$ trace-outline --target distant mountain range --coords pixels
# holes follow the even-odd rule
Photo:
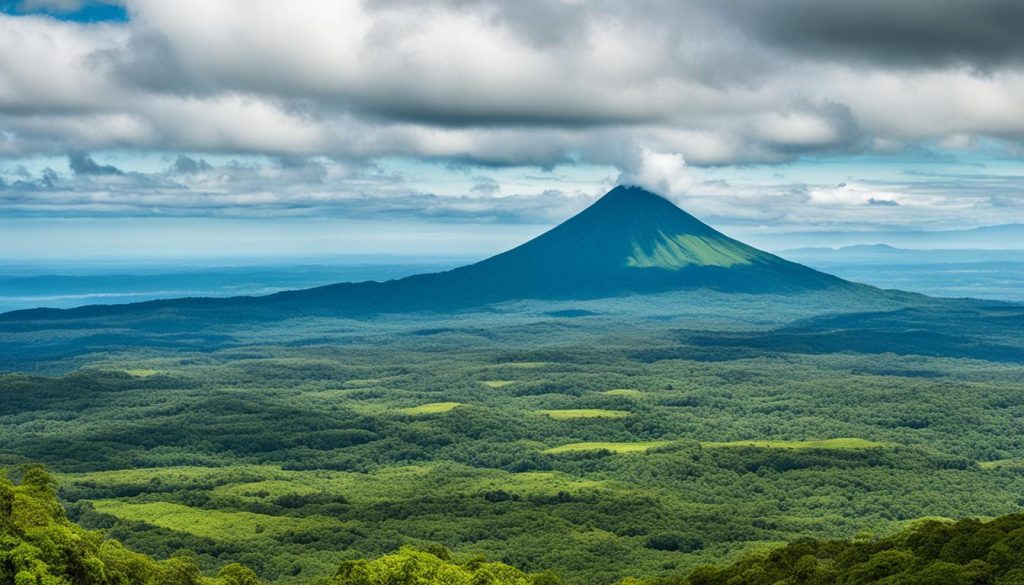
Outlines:
[[[226,309],[232,311],[350,314],[451,310],[517,299],[588,299],[701,288],[738,293],[783,293],[829,289],[865,290],[869,289],[764,252],[723,235],[660,196],[639,188],[618,186],[582,212],[540,236],[516,248],[477,263],[444,272],[417,275],[385,282],[343,283],[258,297],[188,298],[119,305],[93,305],[63,311],[41,309],[6,313],[6,320],[127,314],[172,308]]]
[[[836,248],[821,247],[799,248],[781,251],[779,255],[796,262],[815,264],[822,263],[892,264],[945,264],[1001,262],[1024,262],[1024,249],[940,249],[922,250],[899,248],[884,244],[872,244],[870,245],[855,245]]]
[[[1007,224],[964,229],[930,231],[914,230],[869,231],[789,232],[776,234],[766,233],[749,233],[746,239],[764,248],[776,251],[795,248],[820,247],[824,244],[832,247],[883,244],[898,248],[944,250],[954,249],[991,250],[1024,250],[1024,224]]]
[[[102,267],[81,268],[65,266],[54,268],[35,269],[35,273],[24,274],[28,269],[18,265],[0,265],[0,312],[46,306],[57,308],[71,308],[89,304],[128,303],[191,296],[227,297],[245,295],[266,295],[286,290],[315,287],[338,282],[355,282],[369,280],[391,280],[415,274],[451,269],[479,258],[424,257],[420,258],[392,257],[363,259],[359,258],[337,257],[327,259],[330,263],[310,264],[308,259],[300,259],[295,264],[206,267],[183,267],[171,265],[179,271],[157,272],[154,266],[116,266],[117,272],[98,272]]]

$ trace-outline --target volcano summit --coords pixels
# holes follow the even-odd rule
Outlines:
[[[729,292],[788,292],[850,285],[845,281],[785,260],[732,239],[708,226],[665,199],[641,188],[618,186],[587,209],[546,233],[516,248],[473,265],[451,271],[447,278],[459,278],[461,286],[486,296],[488,289],[497,289],[524,298],[589,298],[680,289],[709,288]]]

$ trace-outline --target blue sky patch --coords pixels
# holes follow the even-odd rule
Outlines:
[[[11,15],[44,15],[67,21],[87,23],[104,22],[125,22],[129,19],[127,11],[123,6],[111,3],[91,1],[79,2],[72,0],[24,0],[20,1],[0,0],[0,12]]]

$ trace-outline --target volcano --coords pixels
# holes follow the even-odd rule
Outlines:
[[[551,230],[511,250],[482,261],[445,272],[419,275],[385,282],[343,283],[258,297],[176,299],[124,305],[88,306],[63,311],[35,310],[8,313],[5,318],[42,318],[47,313],[60,317],[120,314],[168,308],[230,309],[232,313],[243,314],[249,310],[263,314],[355,314],[455,310],[507,301],[529,299],[590,299],[691,289],[709,289],[731,293],[780,294],[836,288],[866,288],[764,252],[728,237],[705,224],[662,197],[638,187],[617,186],[585,210]]]
[[[384,283],[341,284],[275,295],[280,302],[309,301],[316,294],[317,303],[350,300],[356,286],[372,287],[373,299],[360,300],[395,310],[405,307],[448,308],[522,299],[588,299],[689,289],[712,289],[725,292],[761,294],[860,286],[767,253],[725,236],[662,197],[638,187],[617,186],[585,210],[547,232],[511,250],[474,264],[441,273],[419,275]]]
[[[483,295],[487,289],[499,288],[520,297],[563,298],[592,297],[682,289],[709,288],[731,292],[783,292],[843,286],[845,281],[769,254],[728,237],[705,224],[664,198],[637,187],[618,186],[587,209],[546,233],[516,248],[473,265],[451,271],[447,277],[461,280],[461,285]]]

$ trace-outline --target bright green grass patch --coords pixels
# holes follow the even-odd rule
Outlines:
[[[322,492],[318,487],[297,481],[291,480],[267,480],[218,486],[209,492],[215,498],[233,498],[248,502],[267,502],[272,501],[279,497],[288,495],[307,496]]]
[[[273,479],[284,479],[294,472],[283,471],[279,466],[238,464],[227,467],[206,467],[192,466],[127,469],[63,474],[59,476],[62,483],[89,483],[107,486],[111,488],[118,487],[142,488],[158,485],[164,488],[187,489],[208,489],[218,485],[240,482],[250,482]]]
[[[506,380],[487,380],[481,382],[490,388],[500,388],[514,383],[514,381]]]
[[[544,414],[552,418],[561,420],[578,419],[609,418],[608,419],[624,418],[630,414],[626,411],[599,409],[562,409],[560,410],[540,410],[539,413]]]
[[[97,511],[131,521],[143,522],[155,526],[214,540],[245,540],[271,538],[293,531],[306,531],[323,528],[342,528],[344,523],[329,518],[314,516],[301,517],[273,516],[249,512],[201,509],[174,503],[160,502],[133,503],[116,500],[96,500],[91,502]]]
[[[504,473],[495,474],[491,472],[478,474],[481,476],[466,482],[465,487],[466,491],[491,491],[500,489],[523,496],[555,495],[561,492],[574,492],[594,489],[606,486],[608,482],[601,480],[593,480],[577,479],[559,472],[541,471],[536,472]]]
[[[691,265],[728,267],[739,264],[750,264],[759,252],[740,243],[717,237],[707,237],[685,234],[673,235],[661,234],[659,239],[653,243],[653,248],[647,250],[638,242],[633,243],[632,255],[627,260],[627,266],[639,268],[659,268],[671,270],[677,270]]]
[[[547,362],[537,362],[524,361],[520,362],[507,362],[500,365],[506,366],[527,369],[532,369],[541,368],[547,365]]]
[[[741,441],[719,442],[701,442],[702,448],[727,448],[748,447],[770,449],[818,449],[841,450],[852,450],[876,448],[888,446],[886,444],[857,438],[834,438],[834,439],[799,441]]]
[[[619,396],[638,399],[643,397],[645,393],[635,389],[613,389],[602,392],[602,394],[613,396]]]
[[[983,461],[978,463],[979,468],[984,470],[997,469],[1017,469],[1024,468],[1024,459],[1001,459],[1003,460]]]
[[[591,451],[606,450],[615,453],[642,453],[654,448],[662,447],[670,444],[670,441],[650,441],[646,442],[584,442],[567,444],[545,450],[544,453],[549,454],[555,454],[580,451]]]
[[[130,470],[61,475],[61,483],[67,485],[84,484],[132,487],[130,491],[146,493],[150,497],[160,497],[159,490],[169,488],[208,491],[215,509],[238,507],[239,503],[269,503],[285,495],[307,496],[318,494],[343,497],[354,505],[369,506],[385,502],[409,501],[428,493],[441,497],[457,498],[465,494],[503,490],[526,496],[538,495],[551,496],[560,493],[595,489],[607,485],[606,480],[580,479],[560,472],[542,471],[512,473],[502,470],[486,469],[446,463],[442,465],[388,466],[366,473],[342,471],[309,470],[297,471],[270,466],[241,466],[237,468],[170,468],[160,474],[150,470]],[[112,503],[120,500],[93,500]]]
[[[360,414],[374,416],[387,414],[394,411],[394,408],[385,404],[361,401],[351,401],[351,400],[345,403],[346,407]]]
[[[345,381],[342,385],[346,388],[357,388],[378,386],[384,383],[386,381],[381,378],[368,378],[364,379],[352,379]]]
[[[144,378],[150,377],[155,375],[159,373],[159,371],[154,369],[148,369],[141,368],[137,369],[126,369],[122,371],[133,377]]]
[[[447,412],[461,405],[459,402],[439,402],[437,403],[429,403],[414,407],[401,409],[404,414],[413,415],[420,415],[435,414]]]

